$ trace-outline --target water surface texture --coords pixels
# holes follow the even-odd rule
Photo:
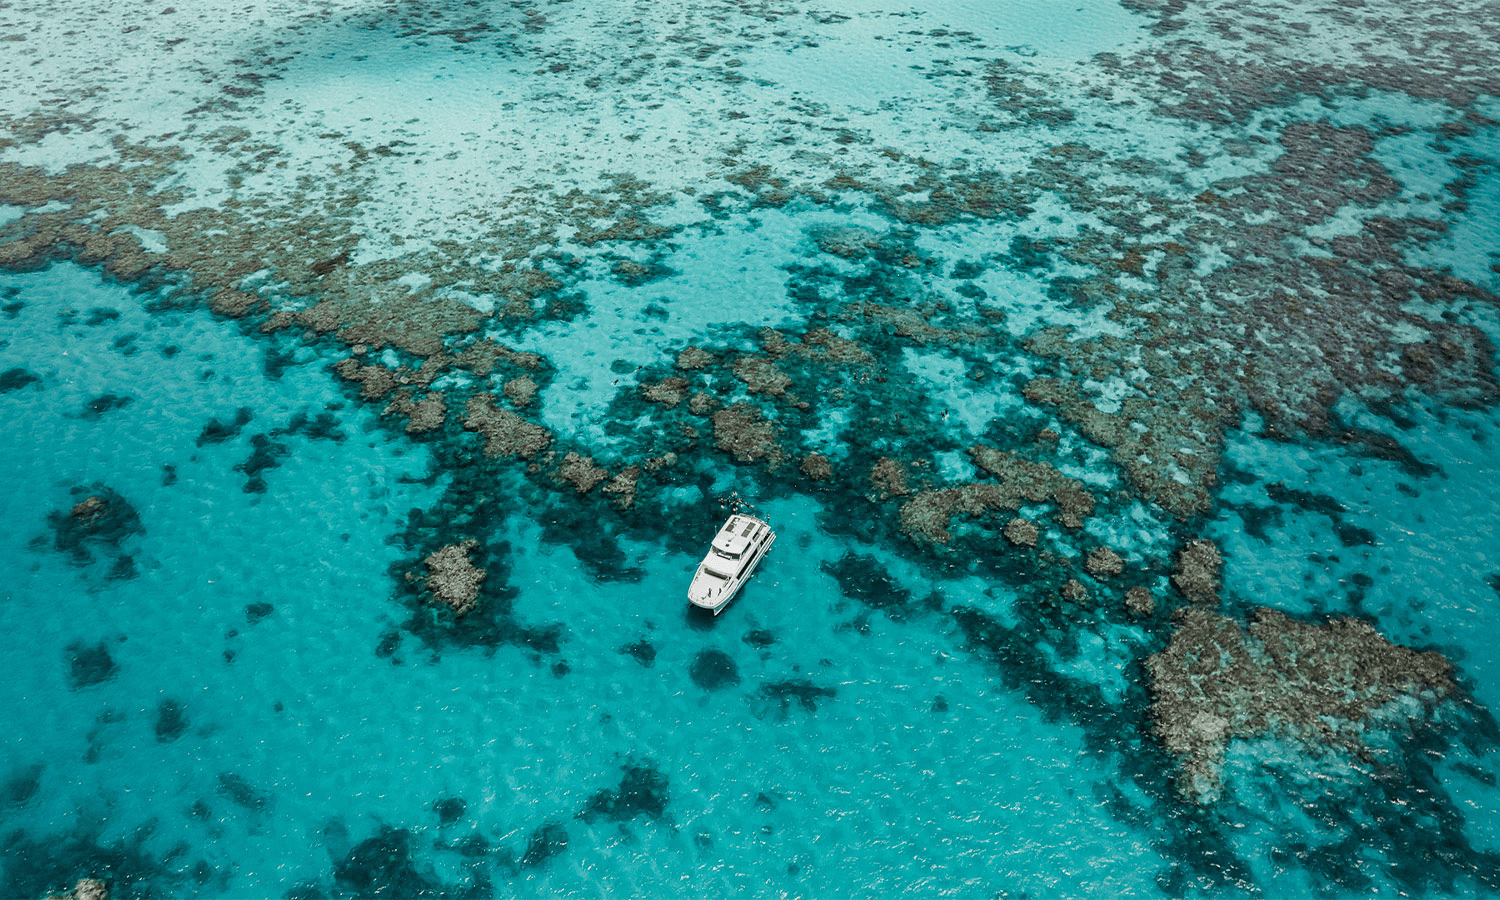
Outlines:
[[[0,611],[0,897],[41,898],[98,878],[114,898],[452,896],[1449,897],[1500,894],[1500,420],[1494,341],[1500,338],[1500,14],[1484,3],[1098,2],[432,2],[13,2],[0,10],[0,249]],[[779,539],[752,582],[719,618],[689,610],[685,587],[715,528],[735,509],[768,517]]]

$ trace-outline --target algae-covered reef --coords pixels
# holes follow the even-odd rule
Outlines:
[[[820,504],[829,533],[889,549],[934,582],[927,601],[840,584],[861,630],[876,609],[904,627],[940,629],[1049,714],[1071,718],[1163,807],[1214,809],[1232,744],[1289,736],[1309,754],[1380,755],[1368,730],[1407,744],[1467,695],[1460,666],[1384,640],[1376,621],[1304,622],[1266,608],[1241,624],[1223,587],[1226,556],[1205,531],[1220,508],[1226,434],[1248,426],[1275,440],[1327,443],[1424,471],[1398,438],[1345,423],[1335,410],[1348,398],[1377,411],[1417,395],[1441,405],[1487,408],[1496,402],[1495,349],[1472,313],[1496,305],[1493,277],[1436,261],[1487,165],[1469,139],[1493,132],[1500,79],[1488,60],[1500,23],[1481,2],[1430,12],[1383,0],[1348,8],[1135,1],[1132,37],[1065,64],[912,14],[912,27],[805,7],[708,2],[635,8],[623,25],[559,3],[545,13],[475,3],[433,22],[411,10],[322,7],[276,39],[254,34],[228,55],[204,32],[179,49],[158,21],[123,32],[123,47],[200,85],[150,127],[133,122],[123,100],[140,86],[61,69],[38,82],[38,97],[0,110],[1,264],[20,271],[71,258],[238,321],[264,341],[306,347],[399,438],[429,446],[446,486],[432,507],[410,515],[392,592],[410,615],[375,650],[395,663],[403,633],[430,649],[509,646],[557,657],[567,629],[515,619],[505,520],[524,515],[598,580],[638,580],[623,540],[692,552],[732,484],[753,485],[754,500],[806,494]],[[472,108],[455,123],[402,113],[369,126],[294,90],[329,29],[348,27],[416,42],[488,77],[515,59],[530,73],[505,101],[549,110],[531,119]],[[870,33],[928,60],[918,126],[895,129],[889,110],[837,98],[809,101],[765,60]],[[130,508],[100,489],[99,504],[56,517],[57,547],[79,556],[118,549],[98,511]],[[1128,684],[1113,695],[1063,670],[1100,634],[1128,648]],[[944,598],[945,578],[976,576],[1017,597],[1011,618]],[[1391,161],[1414,138],[1451,180],[1416,187]],[[1231,859],[1230,838],[1209,828],[1191,848],[1153,831],[1167,856]],[[768,709],[815,708],[819,692],[787,690]],[[660,124],[650,114],[662,96],[695,112]],[[1147,772],[1165,760],[1184,774],[1185,793]],[[31,391],[36,377],[16,369],[0,388]],[[591,44],[564,37],[593,24],[604,37]]]

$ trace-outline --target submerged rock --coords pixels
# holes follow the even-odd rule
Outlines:
[[[426,584],[436,600],[450,607],[458,617],[478,607],[479,586],[486,576],[485,572],[472,564],[468,555],[479,546],[477,540],[469,539],[460,544],[444,546],[427,557],[424,561],[429,573]]]
[[[1248,630],[1232,619],[1195,607],[1184,607],[1173,616],[1178,626],[1167,647],[1146,661],[1151,684],[1154,732],[1181,765],[1179,788],[1187,798],[1206,803],[1218,797],[1224,755],[1230,740],[1274,736],[1291,737],[1314,751],[1339,750],[1369,756],[1366,728],[1406,727],[1414,707],[1393,703],[1404,697],[1418,701],[1416,709],[1425,710],[1456,691],[1452,665],[1438,652],[1419,652],[1390,643],[1365,622],[1342,618],[1321,626],[1297,621],[1265,607],[1253,612]]]

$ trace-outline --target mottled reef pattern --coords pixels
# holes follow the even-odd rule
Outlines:
[[[711,175],[687,188],[608,168],[573,185],[551,172],[473,205],[448,233],[405,231],[368,211],[407,142],[369,146],[337,132],[316,136],[331,156],[299,176],[294,149],[253,124],[260,98],[294,58],[270,39],[203,77],[202,99],[179,132],[159,134],[112,119],[107,101],[41,95],[33,112],[0,120],[0,201],[24,213],[0,227],[0,265],[24,272],[67,258],[232,318],[281,348],[304,342],[403,438],[428,443],[449,479],[440,504],[411,516],[392,596],[414,615],[375,650],[391,657],[407,631],[431,651],[506,644],[554,655],[566,629],[514,620],[502,523],[518,503],[601,579],[636,578],[615,538],[626,534],[694,554],[718,511],[673,501],[688,486],[712,497],[715,472],[732,463],[763,499],[809,493],[824,505],[827,529],[887,544],[927,568],[938,590],[920,598],[890,580],[839,579],[846,597],[896,622],[943,629],[1042,709],[1083,726],[1090,747],[1140,790],[1101,787],[1100,802],[1147,835],[1168,862],[1159,882],[1169,893],[1255,888],[1232,842],[1240,799],[1220,775],[1231,742],[1290,738],[1308,759],[1356,758],[1364,775],[1330,792],[1289,776],[1279,783],[1307,816],[1281,827],[1285,859],[1334,892],[1370,890],[1367,876],[1342,862],[1356,849],[1385,858],[1390,884],[1403,890],[1500,889],[1500,858],[1467,843],[1461,810],[1432,762],[1453,747],[1488,754],[1500,733],[1442,653],[1392,644],[1363,613],[1304,622],[1223,594],[1221,552],[1203,533],[1215,510],[1226,433],[1253,415],[1271,439],[1345,444],[1351,452],[1423,467],[1397,440],[1341,422],[1333,406],[1351,395],[1378,412],[1414,391],[1443,405],[1483,407],[1496,402],[1495,347],[1462,313],[1498,298],[1469,280],[1409,262],[1443,238],[1485,161],[1453,149],[1496,124],[1479,107],[1500,94],[1500,17],[1486,4],[1355,0],[1315,8],[1272,0],[1130,0],[1150,39],[1085,60],[1082,79],[1006,60],[972,34],[891,24],[891,39],[950,50],[949,68],[926,76],[980,101],[947,125],[1008,163],[940,162],[827,117],[816,106],[706,110],[724,140],[695,147]],[[546,355],[516,349],[527,334],[589,317],[585,277],[637,291],[647,329],[670,252],[695,236],[743,230],[759,213],[848,213],[849,225],[810,228],[807,252],[786,268],[789,317],[777,328],[724,324],[619,373],[600,444],[546,427],[539,414],[559,369]],[[796,5],[703,2],[666,14],[635,6],[616,59],[547,38],[546,10],[418,5],[355,13],[352,27],[391,30],[458,54],[509,52],[587,102],[625,84],[703,77],[739,90],[737,52],[839,27],[849,17]],[[1461,175],[1435,194],[1410,195],[1376,158],[1377,141],[1415,131],[1373,115],[1357,125],[1293,110],[1376,100],[1440,108],[1442,121],[1423,134]],[[1076,656],[1079,636],[1119,623],[1142,628],[1151,641],[1118,702],[1049,664],[1040,644]],[[1018,393],[1027,404],[975,436],[947,424],[952,411],[905,363],[913,352],[951,359],[972,386]],[[409,837],[393,828],[354,847],[335,875],[340,890],[434,887],[411,866]],[[1000,268],[1042,278],[1060,320],[1012,330],[1010,310],[978,282]],[[1144,508],[1174,534],[1174,548],[1157,558],[1102,547],[1085,525]],[[1135,154],[1088,118],[1124,108],[1130,118],[1194,136],[1174,160]],[[942,597],[948,572],[984,575],[1018,594],[1015,624]],[[50,168],[34,162],[49,142],[83,135],[106,148],[107,161]],[[540,825],[515,866],[541,865],[567,845],[564,825]],[[979,253],[944,255],[945,239],[971,228],[1014,236]],[[99,541],[79,514],[59,519],[58,541],[79,553]],[[1046,208],[1084,224],[1030,238],[1018,228]],[[590,803],[587,818],[635,812],[625,786]],[[1106,487],[1064,474],[1086,460],[1117,475]],[[327,10],[308,13],[296,34],[336,26]],[[740,139],[778,115],[775,141]],[[627,767],[628,791],[662,778]],[[123,40],[164,41],[153,24]],[[814,432],[845,422],[831,446]],[[639,807],[662,817],[664,797]]]

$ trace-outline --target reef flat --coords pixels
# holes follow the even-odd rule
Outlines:
[[[10,3],[0,10],[0,89],[0,408],[19,423],[9,505],[30,531],[5,550],[31,570],[14,595],[63,665],[6,707],[17,720],[52,690],[90,723],[61,733],[55,765],[15,740],[2,761],[18,778],[4,887],[28,897],[100,877],[115,896],[168,891],[343,895],[667,890],[820,894],[853,884],[919,891],[1137,894],[1482,893],[1500,888],[1500,792],[1496,792],[1497,610],[1496,336],[1500,334],[1500,75],[1488,61],[1500,23],[1485,4],[1319,6],[1269,2],[784,6],[756,3],[217,4]],[[680,581],[728,506],[769,510],[784,537],[753,589],[720,621],[684,619]],[[186,686],[223,698],[275,666],[313,667],[257,726],[284,748],[325,729],[333,774],[236,756]],[[188,579],[212,678],[169,665],[155,687],[146,623],[175,622],[161,592]],[[42,603],[57,592],[105,599],[123,611],[86,630]],[[149,718],[151,762],[110,745]],[[199,542],[237,586],[184,569]],[[164,777],[132,803],[128,761]],[[41,801],[46,789],[96,811],[73,819]],[[338,527],[298,548],[316,508]],[[1029,821],[1053,822],[1050,836],[1017,843]]]

